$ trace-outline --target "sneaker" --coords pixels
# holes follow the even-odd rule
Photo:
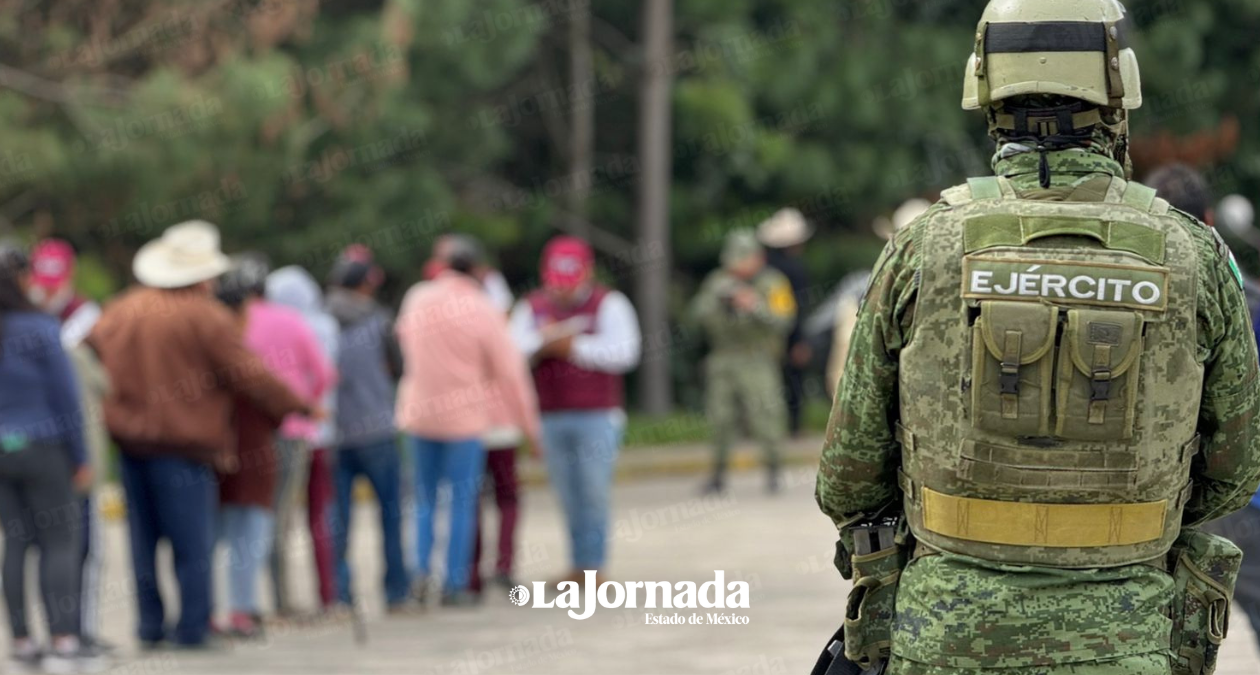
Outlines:
[[[224,640],[208,636],[200,642],[186,642],[172,641],[168,643],[170,648],[176,651],[189,652],[205,652],[210,653],[226,651],[229,646]]]
[[[9,660],[10,666],[9,672],[20,673],[38,673],[40,670],[43,654],[37,645],[31,643],[25,649],[17,650],[10,654]]]
[[[232,612],[229,617],[227,625],[223,628],[222,633],[227,636],[239,639],[255,639],[263,637],[263,629],[260,621],[252,614],[240,612]]]
[[[81,645],[77,648],[70,650],[51,650],[43,655],[40,666],[43,672],[52,675],[69,675],[77,673],[97,673],[107,671],[110,666],[109,659],[103,654],[97,650]]]
[[[427,605],[432,592],[432,587],[429,576],[417,576],[412,583],[410,591],[410,599],[422,607]],[[398,605],[405,604],[405,600],[404,602],[392,603]]]
[[[114,654],[118,649],[117,645],[98,637],[82,636],[80,639],[81,644],[90,649],[103,654]]]

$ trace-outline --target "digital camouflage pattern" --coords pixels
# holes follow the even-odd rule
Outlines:
[[[797,310],[788,279],[774,268],[766,267],[751,280],[745,282],[723,269],[712,272],[693,301],[692,316],[704,331],[711,349],[705,363],[706,381],[706,414],[713,433],[719,476],[725,468],[730,449],[742,421],[764,450],[768,467],[778,467],[778,446],[786,432],[787,415],[782,389],[781,359],[785,348],[785,339],[793,324]],[[741,287],[756,290],[759,301],[751,311],[738,311],[731,304],[731,298]]]
[[[948,554],[923,557],[907,567],[899,593],[892,673],[952,674],[962,669],[1004,668],[1003,675],[1046,674],[1167,673],[1173,584],[1170,574],[1144,564],[1101,569],[1053,569],[986,561],[974,556]],[[924,246],[934,232],[963,226],[943,202],[896,236],[878,261],[854,333],[850,355],[832,413],[815,493],[821,508],[839,527],[856,522],[903,498],[897,476],[903,457],[893,434],[900,417],[900,359],[919,333],[914,321],[923,276]],[[1260,403],[1256,351],[1241,290],[1214,233],[1188,216],[1177,214],[1194,248],[1198,282],[1193,295],[1193,322],[1184,328],[1195,338],[1194,363],[1204,367],[1201,407],[1193,419],[1202,446],[1188,470],[1194,486],[1180,525],[1192,526],[1246,505],[1260,479],[1260,431],[1254,410]],[[1007,177],[1023,200],[1102,202],[1123,171],[1106,147],[1048,152],[1052,183],[1047,190],[1038,186],[1037,153],[1010,143],[998,152],[995,173]],[[942,423],[965,418],[966,410],[938,410]],[[970,340],[955,347],[968,351]],[[1185,420],[1166,420],[1170,427]]]
[[[914,339],[898,354],[905,509],[916,538],[936,548],[998,562],[1084,568],[1137,563],[1164,554],[1178,535],[1196,438],[1203,374],[1193,341],[1199,256],[1189,228],[1203,228],[1169,212],[1167,204],[1118,177],[1103,177],[1104,200],[1073,203],[1009,198],[972,198],[979,186],[946,191],[947,207],[918,228],[922,260],[915,296]],[[1010,503],[1105,505],[1084,516],[1076,509],[1003,507]],[[1061,163],[1075,167],[1097,155],[1083,149],[1060,151]],[[1009,377],[1015,393],[1003,390],[1003,361],[1021,363]],[[995,197],[1003,186],[992,180],[987,187]],[[1095,401],[1096,382],[1105,398]],[[952,496],[987,502],[960,502]],[[1121,202],[1135,200],[1142,210]]]
[[[1194,675],[1214,669],[1220,647],[1228,631],[1230,602],[1243,559],[1243,553],[1234,543],[1223,537],[1196,530],[1187,530],[1174,546],[1170,555],[1173,562],[1173,577],[1177,590],[1173,615],[1176,626],[1172,651],[1175,675]]]
[[[1169,675],[1169,664],[1167,656],[1155,653],[1109,660],[1060,665],[994,669],[982,668],[966,670],[969,675]],[[894,657],[890,663],[889,673],[897,675],[957,675],[957,669],[912,662]]]

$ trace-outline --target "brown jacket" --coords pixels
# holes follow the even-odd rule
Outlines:
[[[107,306],[88,339],[112,378],[113,392],[104,405],[107,427],[123,452],[137,456],[173,455],[211,464],[235,452],[236,436],[233,426],[234,398],[240,396],[277,421],[292,412],[309,412],[309,406],[269,373],[261,361],[243,345],[238,327],[229,311],[212,297],[191,289],[169,290],[135,287]]]

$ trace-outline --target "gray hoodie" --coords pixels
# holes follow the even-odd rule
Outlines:
[[[393,330],[391,314],[371,298],[343,288],[334,288],[329,291],[326,308],[340,326],[340,348],[337,362],[341,377],[338,390],[337,426],[340,446],[363,446],[394,438],[394,388],[396,379],[401,373],[401,357]]]
[[[277,304],[286,306],[300,313],[318,340],[324,353],[334,365],[338,362],[340,331],[337,321],[323,308],[323,299],[320,287],[311,275],[299,266],[288,266],[277,270],[268,276],[266,287],[267,299]],[[337,388],[329,390],[321,402],[329,417],[321,424],[314,445],[318,448],[331,447],[336,441],[335,412],[337,408]]]

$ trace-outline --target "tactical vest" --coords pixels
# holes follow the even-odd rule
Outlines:
[[[1199,446],[1196,431],[1203,377],[1196,341],[1197,248],[1183,221],[1148,187],[1114,178],[1103,202],[1022,201],[1006,179],[989,176],[945,192],[948,213],[927,223],[919,247],[922,258],[912,340],[901,353],[899,438],[902,448],[901,482],[910,526],[920,541],[941,550],[998,562],[1069,568],[1109,567],[1151,560],[1167,552],[1179,533],[1183,508],[1190,495],[1190,463]]]

